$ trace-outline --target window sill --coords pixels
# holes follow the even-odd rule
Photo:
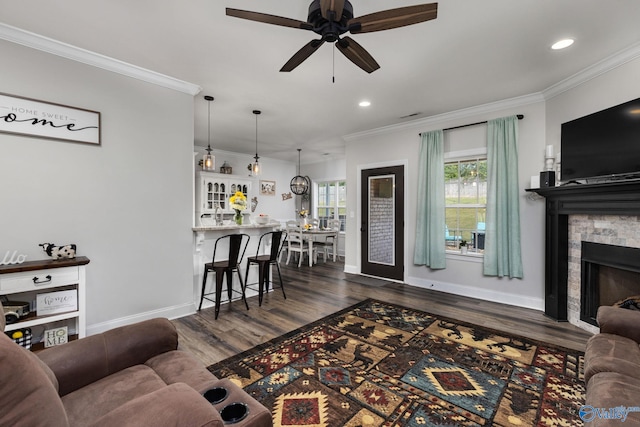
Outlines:
[[[482,263],[484,259],[484,255],[482,254],[469,252],[465,254],[461,254],[459,250],[454,251],[446,251],[446,258],[449,259],[459,260],[469,262]]]

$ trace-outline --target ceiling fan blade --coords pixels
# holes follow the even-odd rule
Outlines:
[[[340,21],[344,8],[345,0],[320,0],[321,9],[321,13],[324,18],[331,21]],[[331,11],[336,12],[332,20],[329,14]]]
[[[425,4],[398,8],[377,12],[359,17],[349,20],[348,25],[350,28],[350,32],[354,34],[386,30],[419,23],[437,18],[437,11],[438,3]]]
[[[325,41],[321,39],[313,40],[306,45],[293,55],[289,61],[280,69],[280,72],[290,72],[298,66],[314,53]]]
[[[226,8],[226,15],[239,18],[270,24],[308,30],[312,30],[314,26],[306,22],[297,20],[273,15],[250,11],[241,10],[230,8]]]
[[[365,49],[351,38],[347,36],[337,41],[336,44],[337,48],[350,60],[359,67],[368,73],[371,73],[381,67],[379,65],[375,60]]]

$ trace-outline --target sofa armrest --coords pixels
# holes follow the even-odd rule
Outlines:
[[[183,383],[176,383],[135,399],[104,415],[93,423],[91,427],[109,427],[116,426],[123,427],[160,426],[169,427],[173,426],[177,427],[190,426],[223,427],[223,421],[217,410],[202,396],[190,387]]]
[[[600,332],[618,335],[631,339],[640,344],[640,311],[626,309],[610,306],[600,306],[597,315],[597,320],[600,327]]]
[[[157,318],[121,327],[44,350],[38,353],[39,358],[51,368],[59,382],[59,395],[63,396],[109,375],[132,366],[145,363],[148,359],[165,352],[177,349],[178,337],[175,327],[168,319]]]

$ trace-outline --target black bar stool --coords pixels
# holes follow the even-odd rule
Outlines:
[[[257,264],[259,269],[258,272],[259,277],[258,280],[259,306],[261,306],[264,292],[268,292],[270,279],[270,266],[275,265],[277,270],[283,295],[286,300],[286,296],[279,266],[279,258],[287,236],[286,232],[281,230],[264,233],[260,238],[255,256],[247,258],[247,264],[245,278],[246,287],[249,286],[247,281],[250,264]],[[270,249],[268,253],[260,255],[261,250],[266,253],[266,248],[270,243]]]
[[[223,278],[226,273],[227,279],[227,291],[229,304],[231,302],[233,289],[233,271],[237,272],[240,281],[242,298],[248,310],[249,308],[245,294],[245,287],[239,269],[240,264],[244,256],[250,237],[248,234],[230,234],[218,238],[215,242],[212,262],[204,264],[204,269],[201,298],[198,310],[200,312],[204,298],[215,303],[215,319],[217,319],[219,314],[222,290]],[[207,278],[210,271],[215,272],[215,292],[205,293]],[[216,259],[216,255],[221,258],[224,254],[224,246],[225,242],[228,246],[227,259],[221,260]],[[215,300],[207,297],[215,293]]]

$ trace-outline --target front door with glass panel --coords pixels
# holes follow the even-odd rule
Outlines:
[[[361,177],[363,190],[361,200],[362,207],[361,242],[361,273],[369,275],[398,280],[403,280],[404,272],[404,166],[399,166],[363,170]]]

